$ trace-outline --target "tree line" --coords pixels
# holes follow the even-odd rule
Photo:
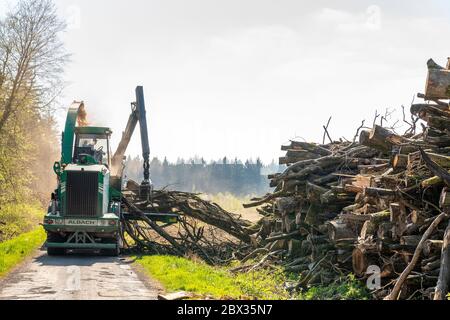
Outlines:
[[[254,161],[249,159],[243,162],[237,159],[230,160],[226,157],[219,160],[215,160],[207,162],[203,158],[179,159],[174,163],[170,162],[165,158],[161,160],[155,156],[150,163],[151,180],[155,188],[162,188],[166,187],[179,190],[193,192],[200,192],[213,194],[220,193],[230,193],[239,196],[259,194],[269,191],[266,174],[280,171],[282,168],[273,162],[269,164],[265,165],[258,158]],[[124,172],[126,179],[130,179],[140,182],[143,178],[142,160],[139,156],[135,157],[129,157],[126,159]]]
[[[6,205],[28,203],[38,200],[48,201],[50,192],[55,183],[55,177],[52,171],[52,163],[59,158],[59,139],[53,114],[57,106],[55,101],[63,86],[62,76],[64,66],[68,59],[60,36],[65,28],[63,21],[58,18],[54,4],[49,0],[23,0],[18,2],[0,20],[0,209]]]

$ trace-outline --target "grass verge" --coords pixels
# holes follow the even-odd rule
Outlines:
[[[4,276],[9,271],[16,265],[21,262],[29,255],[40,245],[45,241],[45,232],[42,227],[39,227],[34,230],[20,235],[15,238],[0,243],[0,277]]]
[[[350,274],[336,282],[326,286],[315,286],[301,292],[300,292],[296,298],[302,300],[366,300],[371,298],[370,293],[364,285],[364,283],[356,279],[354,275]]]
[[[161,283],[168,292],[185,291],[194,293],[203,296],[210,296],[216,299],[288,299],[311,300],[363,300],[370,299],[370,294],[362,282],[358,280],[351,274],[330,285],[312,287],[291,296],[282,286],[289,277],[280,270],[276,271],[260,270],[254,272],[233,274],[224,267],[214,267],[201,262],[194,261],[184,258],[169,256],[154,256],[142,256],[136,257],[136,262],[142,266],[147,274]]]
[[[142,256],[137,258],[136,262],[143,266],[144,270],[153,278],[161,282],[168,292],[183,291],[193,292],[200,295],[211,296],[216,299],[286,299],[289,297],[287,292],[282,288],[284,276],[282,272],[255,271],[247,273],[233,274],[223,267],[213,267],[201,262],[193,261],[185,258],[170,256]]]
[[[14,238],[24,233],[29,232],[35,229],[39,222],[41,222],[44,215],[44,211],[40,205],[36,203],[31,204],[5,204],[0,207],[0,243]]]

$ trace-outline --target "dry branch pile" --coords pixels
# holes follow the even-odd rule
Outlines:
[[[264,254],[259,266],[277,263],[285,266],[287,270],[302,273],[301,281],[295,287],[330,283],[338,277],[351,271],[361,278],[366,278],[375,273],[381,277],[381,287],[373,291],[374,297],[390,299],[423,298],[443,299],[447,295],[450,276],[450,227],[446,229],[450,211],[450,191],[445,187],[450,185],[450,110],[448,100],[450,96],[450,65],[443,69],[431,60],[428,63],[429,72],[425,95],[418,94],[425,102],[411,105],[411,117],[410,128],[403,134],[397,134],[390,128],[383,127],[383,116],[380,124],[376,124],[376,118],[370,131],[359,128],[354,142],[343,141],[320,144],[292,141],[290,145],[282,147],[287,156],[280,158],[280,163],[289,165],[283,173],[269,175],[270,185],[275,188],[273,192],[244,206],[255,207],[264,217],[259,224],[259,229],[251,238],[259,247],[253,255]],[[415,133],[419,118],[422,122],[423,132]]]
[[[132,181],[128,181],[127,190],[124,194],[124,211],[132,214],[134,219],[122,220],[123,231],[133,240],[136,245],[135,249],[148,251],[160,254],[169,253],[184,256],[196,255],[211,264],[221,264],[233,259],[238,259],[244,256],[250,249],[251,223],[237,215],[226,211],[216,204],[202,199],[199,195],[187,192],[163,190],[153,190],[149,198],[140,196],[139,185]],[[165,226],[157,223],[143,213],[167,213],[180,215],[178,225]],[[127,243],[125,243],[127,247],[133,247]],[[127,237],[123,236],[122,238],[126,241]]]

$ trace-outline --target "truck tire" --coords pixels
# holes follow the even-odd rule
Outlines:
[[[116,248],[114,249],[103,249],[102,252],[104,255],[109,256],[113,256],[115,257],[120,255],[120,237],[116,238],[106,239],[103,241],[106,243],[112,243],[116,244]]]
[[[47,255],[52,256],[58,256],[65,255],[65,249],[63,248],[47,248]]]
[[[104,249],[103,252],[105,256],[109,256],[116,257],[120,255],[120,249],[118,248],[114,249]]]
[[[58,256],[63,255],[66,253],[66,249],[65,248],[61,248],[47,247],[47,254],[50,256]],[[64,239],[58,234],[49,232],[48,234],[47,232],[47,241],[49,242],[53,242],[60,243],[64,242]]]

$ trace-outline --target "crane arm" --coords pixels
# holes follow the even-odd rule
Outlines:
[[[142,155],[144,162],[143,168],[144,170],[144,179],[143,184],[149,184],[149,159],[150,153],[146,115],[145,103],[142,86],[138,86],[136,89],[136,102],[132,103],[132,111],[130,115],[124,132],[123,132],[121,140],[117,149],[112,158],[112,176],[120,177],[122,176],[123,168],[122,161],[127,148],[138,121],[140,126],[141,139]]]
[[[125,130],[122,134],[121,140],[112,158],[111,165],[111,176],[121,176],[123,169],[123,158],[136,126],[138,119],[134,105],[132,105],[132,111],[129,117]]]
[[[150,151],[148,135],[148,131],[146,117],[146,112],[144,96],[143,91],[143,87],[139,85],[136,89],[136,104],[137,114],[140,126],[141,143],[142,149],[144,176],[144,183],[149,184],[149,161]]]

